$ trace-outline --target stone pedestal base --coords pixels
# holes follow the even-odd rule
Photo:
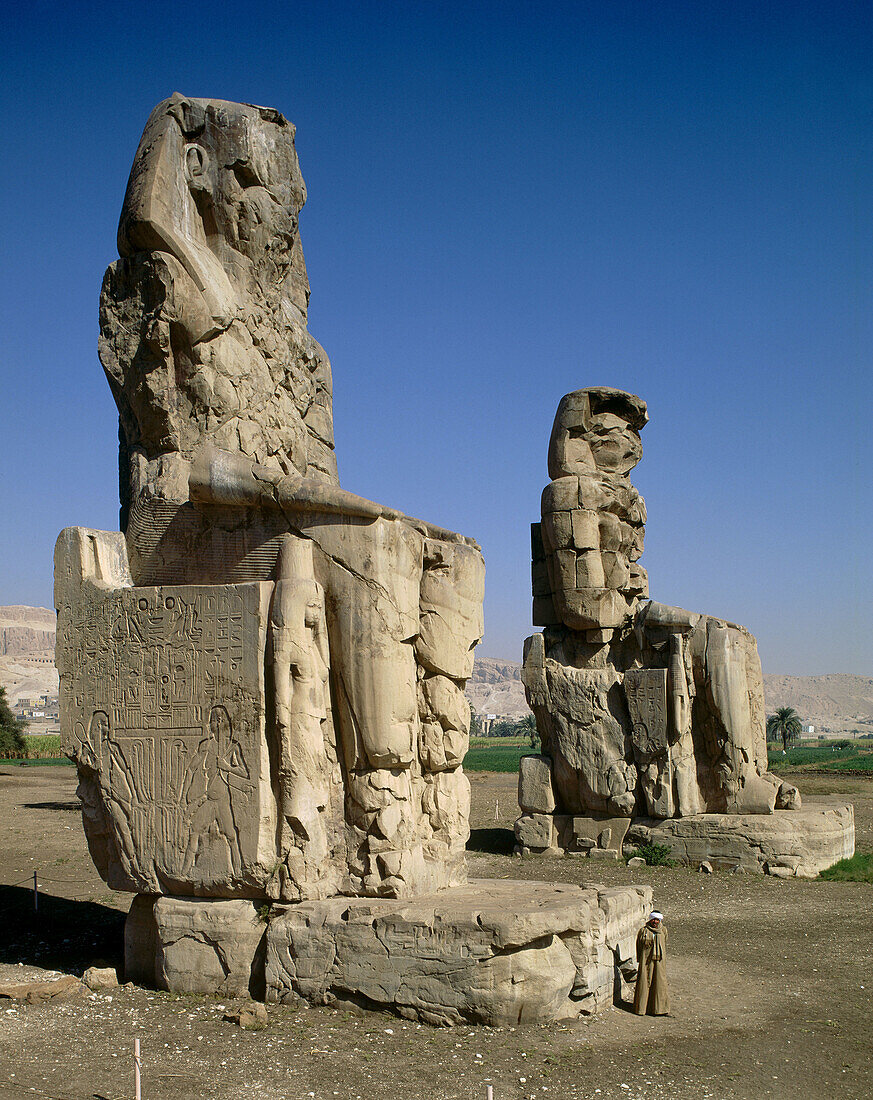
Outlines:
[[[669,846],[674,859],[694,865],[706,860],[717,870],[738,870],[775,875],[779,877],[813,877],[836,862],[853,854],[855,843],[854,814],[852,805],[805,806],[801,810],[776,811],[768,815],[704,814],[667,820],[638,819],[633,822],[626,838],[626,845],[653,844]]]
[[[528,812],[521,815],[515,822],[516,848],[518,854],[566,854],[595,858],[618,859],[622,856],[623,843],[631,822],[629,818],[604,815],[571,815]]]
[[[167,990],[228,995],[249,992],[268,1001],[293,1003],[301,998],[315,1005],[348,999],[370,1008],[392,1009],[404,1017],[441,1025],[467,1021],[493,1025],[554,1020],[593,1013],[612,1002],[624,973],[634,971],[634,939],[652,904],[650,887],[603,888],[496,880],[481,880],[409,901],[341,897],[259,910],[255,901],[138,896],[132,907],[125,938],[127,972]]]

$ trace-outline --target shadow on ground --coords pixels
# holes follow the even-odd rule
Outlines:
[[[23,807],[31,809],[56,810],[75,812],[79,813],[82,809],[82,803],[77,799],[73,801],[51,801],[24,803]]]
[[[467,845],[467,851],[490,854],[511,855],[516,842],[513,830],[504,828],[480,828],[471,830],[470,838]]]
[[[39,892],[38,911],[34,912],[33,889],[22,886],[0,886],[0,908],[2,931],[0,939],[0,963],[31,965],[68,972],[79,972],[100,960],[120,968],[123,962],[123,933],[125,913],[91,901],[72,900]]]

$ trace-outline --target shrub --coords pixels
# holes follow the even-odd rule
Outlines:
[[[643,858],[648,866],[656,866],[675,867],[676,861],[671,858],[672,850],[669,845],[651,844],[644,844],[633,850],[628,858],[638,857]]]
[[[0,686],[0,757],[13,758],[23,756],[26,750],[26,745],[24,735],[26,724],[15,716],[8,705],[5,687]]]

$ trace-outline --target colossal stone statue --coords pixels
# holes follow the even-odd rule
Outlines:
[[[175,96],[153,111],[137,151],[119,224],[119,260],[108,269],[100,298],[100,355],[119,410],[122,544],[115,536],[66,532],[59,545],[60,657],[65,699],[75,701],[72,729],[94,729],[93,711],[104,715],[107,761],[88,743],[89,804],[103,803],[101,860],[111,881],[147,892],[170,883],[205,896],[265,895],[292,901],[344,892],[398,897],[462,881],[469,787],[461,769],[470,720],[462,691],[482,629],[483,562],[476,543],[341,490],[333,451],[330,362],[305,328],[309,288],[296,224],[306,194],[295,151],[293,126],[272,109]],[[100,554],[120,565],[115,575],[99,574]],[[93,646],[97,665],[81,658]]]
[[[643,455],[639,434],[648,419],[645,403],[637,396],[615,389],[594,387],[567,394],[559,404],[548,448],[549,483],[542,494],[542,523],[532,525],[533,621],[545,631],[526,640],[523,679],[542,742],[542,757],[524,759],[520,772],[518,838],[523,848],[619,851],[632,818],[671,819],[711,814],[758,815],[801,807],[800,795],[794,787],[767,772],[763,682],[755,639],[741,626],[649,600],[647,574],[638,563],[644,545],[645,503],[627,476]]]
[[[297,225],[305,197],[290,124],[273,109],[175,95],[154,108],[137,150],[120,219],[117,260],[106,272],[100,302],[100,356],[119,410],[121,533],[69,528],[58,539],[55,564],[62,730],[66,749],[78,765],[85,828],[94,861],[111,886],[137,893],[126,926],[127,975],[179,990],[255,993],[273,999],[359,997],[432,1021],[537,1019],[592,1010],[612,996],[612,961],[622,943],[625,960],[649,892],[570,888],[541,900],[535,889],[464,887],[470,787],[462,769],[471,715],[463,691],[482,632],[483,560],[476,542],[340,489],[334,450],[330,364],[306,328],[309,289]],[[482,893],[498,898],[484,918]],[[584,929],[579,923],[579,905],[591,911]]]

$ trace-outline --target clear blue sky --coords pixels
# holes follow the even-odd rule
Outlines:
[[[765,672],[873,674],[871,432],[873,325],[873,7],[866,2],[596,3],[168,3],[54,4],[6,4],[0,34],[4,128],[0,477],[0,603],[51,604],[51,548],[63,525],[117,528],[116,413],[96,355],[98,291],[105,266],[115,258],[116,225],[131,160],[149,110],[172,92],[274,105],[297,124],[300,160],[311,197],[300,222],[312,287],[310,327],[334,366],[336,440],[343,487],[478,537],[488,565],[484,654],[518,659],[530,625],[528,524],[538,517],[549,429],[560,396],[583,385],[616,385],[644,396],[652,415],[634,480],[649,502],[646,565],[655,598],[743,622],[757,635]]]

